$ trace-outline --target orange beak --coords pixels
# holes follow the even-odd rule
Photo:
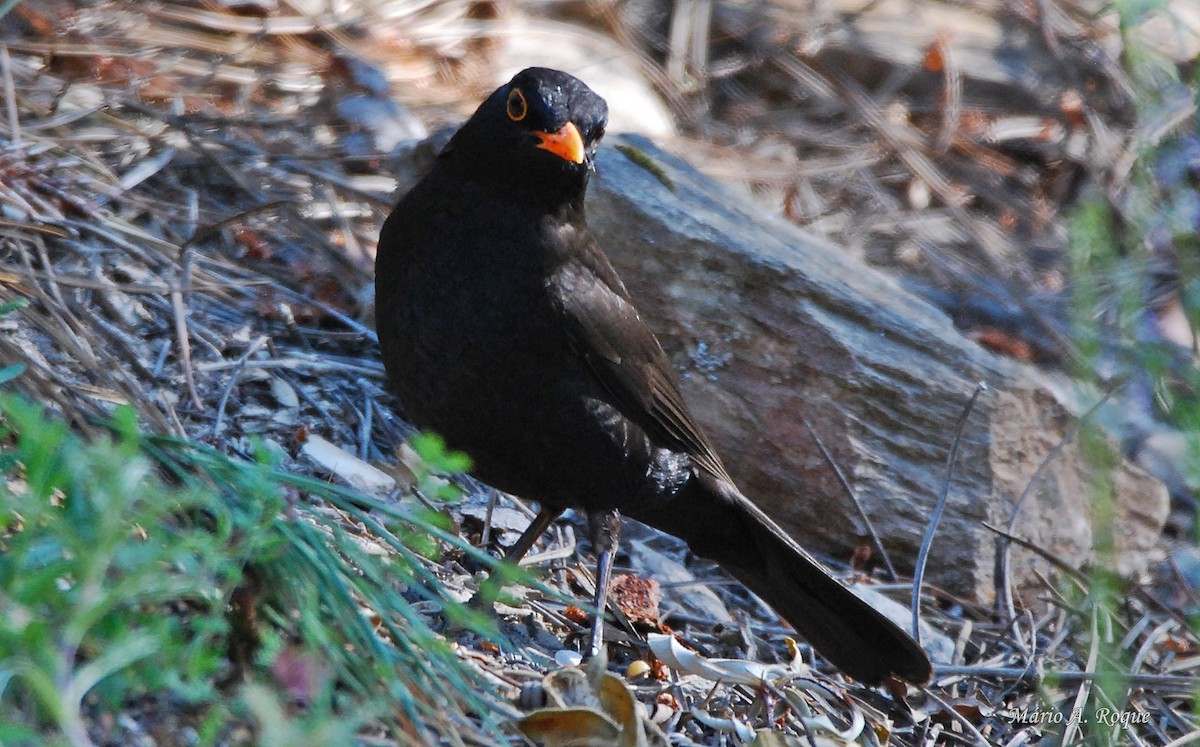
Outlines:
[[[575,125],[569,121],[561,128],[555,132],[536,131],[532,133],[541,141],[536,147],[546,150],[568,161],[578,164],[584,163],[585,151],[581,135]]]

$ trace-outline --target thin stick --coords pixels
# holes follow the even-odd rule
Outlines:
[[[360,415],[359,442],[359,458],[365,461],[369,458],[371,443],[371,433],[373,429],[373,419],[372,396],[365,385],[360,390],[363,396],[363,409]]]
[[[487,547],[491,538],[491,527],[495,510],[498,500],[498,491],[493,488],[488,488],[488,500],[481,534],[480,545],[483,549]]]
[[[960,677],[971,677],[1022,680],[1033,678],[1041,680],[1051,679],[1065,685],[1114,676],[1112,672],[1082,671],[1039,671],[1035,669],[1012,667],[993,667],[954,665],[935,665],[935,674],[937,678]],[[1159,691],[1166,689],[1176,689],[1182,692],[1191,693],[1196,684],[1196,677],[1192,676],[1140,673],[1121,673],[1120,677],[1126,684],[1150,688]]]
[[[332,371],[346,372],[381,379],[385,378],[381,368],[375,368],[365,365],[357,365],[335,361],[311,359],[297,356],[289,356],[280,358],[249,361],[246,366],[253,369],[291,369],[313,373]],[[233,368],[239,365],[237,361],[222,360],[201,362],[196,365],[196,370],[208,373]]]
[[[203,242],[218,234],[227,227],[245,222],[248,218],[260,213],[271,211],[292,204],[287,200],[271,200],[254,206],[236,213],[197,230],[183,245],[185,249],[195,244]]]
[[[0,50],[0,71],[3,75],[5,88],[5,101],[7,112],[11,146],[20,146],[21,137],[19,117],[15,93],[15,87],[11,67],[11,59],[7,45],[1,45]]]
[[[841,486],[855,507],[865,524],[874,544],[885,564],[891,581],[896,581],[898,576],[883,543],[872,522],[845,475],[806,416],[801,415],[801,420],[812,437],[823,457],[833,470]]]
[[[994,526],[986,522],[981,522],[982,526],[996,534],[1002,542],[1015,544],[1036,554],[1045,559],[1061,571],[1082,582],[1088,582],[1087,576],[1049,551],[1032,542]],[[1003,621],[1006,623],[1015,618],[1015,614]]]
[[[1099,652],[1098,612],[1093,608],[1091,618],[1091,645],[1086,666],[1087,671],[1094,671]],[[1091,678],[1081,682],[1070,714],[1082,713],[1084,705],[1088,701],[1094,682]],[[1062,744],[1071,744],[1082,719],[1069,718],[1062,737]]]
[[[219,400],[216,418],[212,427],[213,436],[220,436],[224,428],[224,419],[230,394],[240,380],[245,370],[245,364],[252,356],[268,342],[270,338],[265,334],[255,339],[241,356],[237,360],[231,376],[224,389]]]
[[[960,127],[962,116],[963,78],[958,62],[957,56],[948,36],[941,35],[934,41],[943,64],[943,80],[944,84],[942,121],[933,147],[937,156],[944,156],[951,146]]]
[[[955,720],[972,737],[975,744],[983,747],[987,747],[991,744],[973,724],[951,704],[929,688],[921,688],[925,695],[941,705],[943,712]]]
[[[983,381],[977,383],[972,394],[957,423],[946,466],[946,475],[941,492],[926,530],[917,559],[912,586],[912,634],[917,643],[920,644],[920,600],[921,586],[930,548],[947,499],[959,448],[967,420],[980,394],[989,388]]]
[[[181,246],[179,260],[180,268],[178,288],[172,289],[170,296],[176,335],[180,348],[180,363],[183,370],[188,391],[196,411],[203,412],[206,408],[197,390],[191,358],[190,340],[186,318],[185,293],[190,277],[191,253],[187,246]],[[189,224],[195,226],[198,213],[198,201],[196,193],[192,190],[189,203]]]

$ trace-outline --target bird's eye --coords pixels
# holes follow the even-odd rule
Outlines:
[[[518,122],[524,119],[528,112],[528,107],[526,99],[523,93],[518,89],[514,88],[510,92],[508,96],[506,107],[507,114],[511,120]]]

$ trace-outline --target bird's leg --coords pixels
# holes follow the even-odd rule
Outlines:
[[[505,560],[516,565],[551,523],[562,513],[563,509],[542,506],[535,518],[505,555]],[[493,575],[484,582],[471,602],[473,608],[490,610],[498,597],[501,589],[500,577]]]
[[[620,515],[617,510],[612,509],[600,512],[589,512],[588,517],[590,534],[594,548],[598,553],[598,558],[594,604],[596,611],[591,628],[588,657],[592,659],[601,653],[603,642],[603,622],[606,606],[608,588],[616,552],[619,544],[620,528]]]
[[[562,514],[564,509],[540,505],[539,513],[506,554],[505,559],[509,562],[516,564],[523,558],[541,535],[545,532],[552,522]]]

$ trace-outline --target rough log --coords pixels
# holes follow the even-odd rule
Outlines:
[[[638,136],[626,135],[601,148],[588,200],[588,220],[682,377],[684,394],[744,492],[811,550],[843,560],[871,540],[866,525],[809,431],[809,424],[844,474],[899,572],[911,572],[931,511],[942,488],[955,427],[979,381],[988,385],[967,419],[945,513],[932,546],[927,579],[956,594],[983,602],[993,600],[996,535],[983,525],[1007,527],[1015,504],[1038,467],[1070,430],[1078,414],[1070,382],[991,353],[960,334],[943,312],[905,290],[893,279],[776,216],[751,199],[735,193]],[[1022,507],[1013,532],[1073,566],[1082,566],[1094,555],[1093,490],[1099,467],[1086,461],[1072,439],[1048,465]],[[1127,462],[1118,462],[1109,476],[1115,486],[1114,537],[1119,567],[1126,575],[1143,572],[1167,515],[1169,498],[1163,485]],[[1050,562],[1014,546],[1009,576],[1019,589],[1042,591],[1040,576],[1054,576]],[[424,172],[448,133],[442,133],[400,157],[394,165],[404,191]]]
[[[640,138],[629,135],[620,142],[638,149],[648,160],[603,147],[589,197],[589,220],[649,323],[654,328],[683,377],[686,397],[744,491],[808,547],[841,558],[870,539],[866,526],[809,431],[809,424],[842,470],[899,569],[911,569],[934,502],[942,488],[955,426],[979,381],[988,384],[966,423],[947,508],[931,550],[930,579],[951,591],[986,602],[994,596],[995,535],[983,525],[1007,527],[1013,508],[1035,471],[1075,422],[1066,383],[1027,365],[995,356],[961,335],[942,312],[905,291],[893,280],[731,192]],[[1049,465],[1021,509],[1014,532],[1077,567],[1093,556],[1093,470],[1072,440]],[[1110,475],[1116,487],[1115,541],[1121,567],[1127,574],[1141,570],[1165,520],[1169,502],[1162,484],[1122,461]],[[1018,587],[1041,588],[1035,573],[1051,574],[1050,565],[1026,550],[1014,550],[1012,573]]]

